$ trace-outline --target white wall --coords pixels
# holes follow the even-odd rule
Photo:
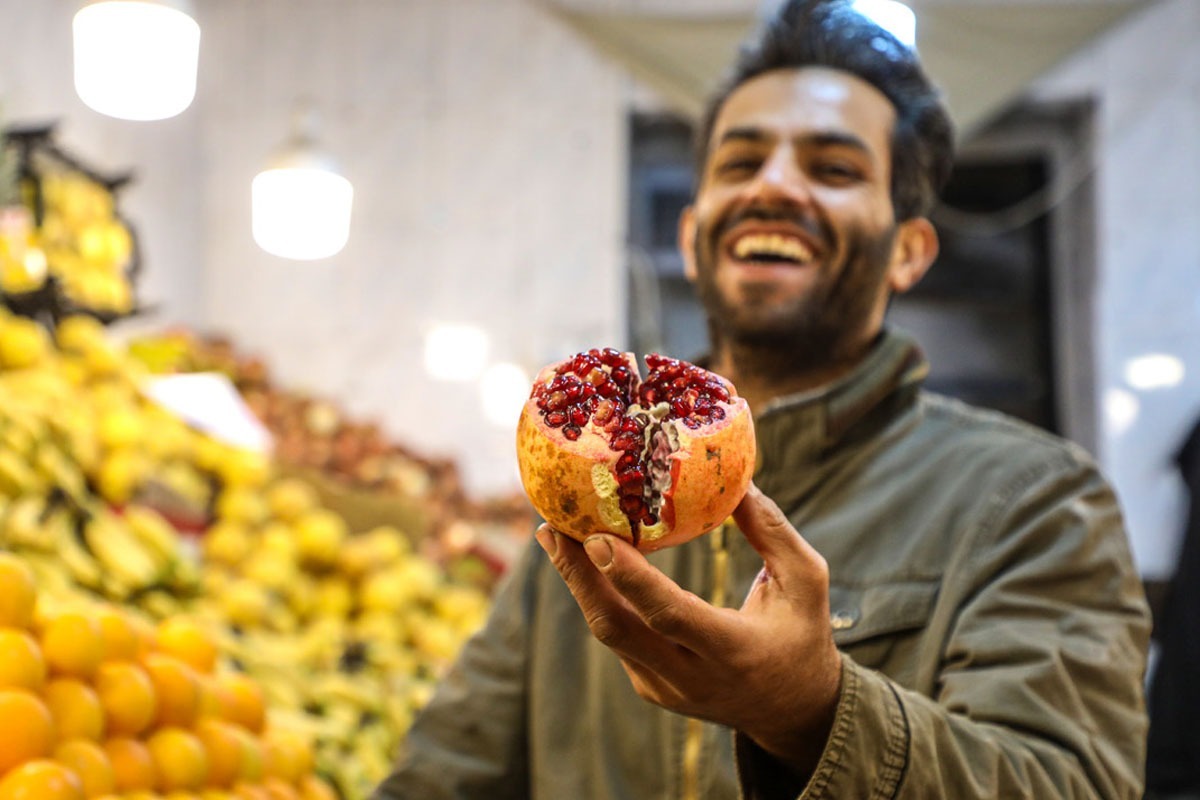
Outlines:
[[[531,371],[580,347],[620,342],[622,334],[622,263],[625,132],[621,109],[625,81],[545,14],[522,0],[358,0],[339,4],[322,0],[217,0],[203,9],[206,61],[201,85],[206,247],[204,276],[205,318],[247,347],[263,353],[285,384],[339,397],[357,414],[379,417],[396,436],[422,450],[458,457],[470,485],[480,493],[516,487],[513,430],[484,423],[475,386],[432,382],[421,365],[422,333],[436,321],[475,321],[492,333],[496,358],[518,360]],[[301,93],[312,97],[323,117],[323,140],[357,190],[350,243],[340,255],[320,263],[289,262],[264,254],[250,240],[249,181],[285,135],[293,103]]]
[[[1117,391],[1137,400],[1138,416],[1128,423],[1110,416],[1100,435],[1099,456],[1122,497],[1137,560],[1144,573],[1161,577],[1173,571],[1187,498],[1174,461],[1175,453],[1200,415],[1200,4],[1194,0],[1164,0],[1078,54],[1038,83],[1033,94],[1047,99],[1094,96],[1099,100],[1096,175],[1098,257],[1096,310],[1097,406],[1103,410]],[[1180,386],[1140,392],[1129,386],[1124,374],[1127,360],[1148,353],[1169,353],[1183,360],[1187,372]]]

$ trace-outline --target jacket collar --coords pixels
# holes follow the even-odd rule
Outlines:
[[[867,436],[894,418],[897,413],[911,405],[922,382],[928,373],[928,363],[916,343],[906,334],[888,329],[868,355],[852,372],[827,387],[776,398],[755,419],[759,463],[757,473],[770,475],[812,462],[834,447]]]

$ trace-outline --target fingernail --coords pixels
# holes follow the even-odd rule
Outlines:
[[[536,532],[535,537],[540,545],[548,555],[552,557],[556,554],[558,546],[557,535],[553,530],[547,527],[543,527]]]
[[[589,558],[598,569],[605,570],[611,565],[613,558],[613,553],[611,545],[605,536],[592,536],[585,540],[584,545],[585,550]]]

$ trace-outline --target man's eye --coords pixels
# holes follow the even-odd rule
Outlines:
[[[750,158],[732,158],[721,162],[717,166],[716,171],[718,175],[728,176],[752,173],[758,168],[759,160]]]
[[[857,166],[844,162],[826,162],[816,165],[814,172],[826,180],[834,182],[847,183],[859,181],[863,179],[863,173]]]

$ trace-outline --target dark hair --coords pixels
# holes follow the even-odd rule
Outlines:
[[[896,111],[896,124],[891,136],[892,156],[891,197],[897,222],[929,214],[952,169],[954,128],[937,88],[930,82],[915,53],[882,28],[852,9],[846,0],[789,0],[741,50],[730,75],[709,101],[697,133],[697,187],[702,177],[716,118],[725,101],[742,84],[772,70],[817,66],[845,71],[871,84],[889,99]]]

